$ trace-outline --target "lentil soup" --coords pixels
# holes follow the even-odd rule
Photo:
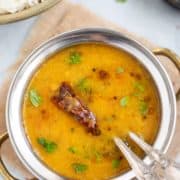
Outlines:
[[[148,143],[152,144],[156,137],[160,122],[160,107],[157,92],[152,79],[148,73],[140,63],[132,56],[123,50],[110,46],[92,43],[88,44],[75,45],[64,49],[52,56],[41,66],[31,79],[25,94],[23,106],[23,116],[25,129],[30,143],[34,151],[43,162],[50,168],[59,174],[71,179],[94,180],[107,179],[121,174],[129,169],[128,163],[115,145],[112,139],[115,136],[121,137],[131,148],[136,153],[143,158],[143,153],[128,137],[128,132],[132,131],[144,138]],[[80,106],[80,109],[87,113],[82,116],[81,112],[74,109],[69,109],[73,106],[67,106],[67,102],[62,97],[57,102],[57,94],[60,93],[68,94],[68,98]]]

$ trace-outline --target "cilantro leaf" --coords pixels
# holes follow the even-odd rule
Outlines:
[[[96,151],[95,150],[94,154],[97,162],[101,161],[103,156],[102,155],[100,152]]]
[[[149,107],[148,109],[148,104],[146,102],[142,101],[140,104],[139,109],[142,116],[144,116],[148,113]]]
[[[92,92],[90,91],[92,90],[88,82],[87,78],[84,78],[80,79],[76,85],[76,87],[82,92],[87,94]]]
[[[112,160],[112,167],[114,168],[118,168],[120,164],[120,160],[116,159]]]
[[[123,96],[125,97],[121,98],[120,103],[121,106],[123,107],[127,106],[127,105],[129,101],[129,96]]]
[[[72,64],[77,64],[81,63],[81,54],[78,52],[71,52],[69,56],[69,64],[74,65]]]
[[[139,82],[135,82],[134,85],[135,90],[136,90],[143,93],[145,90],[144,86],[142,86],[144,85]]]
[[[57,144],[55,142],[49,141],[46,139],[41,137],[37,139],[37,142],[43,147],[46,152],[50,153],[54,152],[57,148]]]
[[[78,163],[74,163],[73,162],[72,167],[76,173],[82,173],[88,169],[88,166],[84,164]]]
[[[120,67],[118,67],[116,71],[118,74],[123,73],[124,72],[124,68]]]
[[[31,103],[34,107],[39,107],[39,106],[42,102],[42,98],[41,97],[37,92],[35,89],[31,89],[33,90],[30,90],[29,94],[29,98]]]
[[[78,151],[77,150],[74,146],[72,146],[68,148],[68,151],[74,154]]]

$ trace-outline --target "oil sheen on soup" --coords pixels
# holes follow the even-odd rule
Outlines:
[[[143,157],[143,153],[128,137],[128,132],[132,131],[141,136],[148,143],[152,144],[156,137],[159,125],[160,111],[158,98],[156,89],[151,78],[147,72],[137,61],[133,56],[122,50],[106,45],[92,43],[72,46],[61,51],[50,57],[38,70],[33,76],[28,86],[24,97],[23,110],[24,127],[31,145],[34,151],[43,162],[51,169],[59,174],[71,179],[93,180],[108,179],[112,177],[117,176],[129,169],[128,163],[113,142],[113,137],[117,136],[122,138],[134,152]],[[87,128],[88,124],[79,119],[77,113],[76,115],[66,109],[60,108],[52,101],[52,97],[59,93],[60,86],[63,89],[63,83],[69,86],[73,92],[71,99],[76,97],[89,112],[93,113],[99,132],[94,134]]]

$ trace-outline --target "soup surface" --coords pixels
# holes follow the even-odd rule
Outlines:
[[[129,167],[127,162],[112,140],[114,136],[121,137],[131,148],[135,152],[143,158],[143,153],[128,137],[128,132],[131,131],[136,133],[145,139],[149,143],[153,143],[157,134],[159,123],[160,111],[158,97],[152,80],[147,72],[137,61],[134,57],[122,50],[109,46],[94,43],[88,44],[76,45],[65,49],[50,57],[39,69],[34,75],[28,86],[24,99],[23,110],[24,126],[31,145],[34,151],[44,163],[59,174],[72,179],[93,180],[108,179],[127,171]],[[56,93],[63,82],[68,83],[78,97],[88,108],[95,115],[100,134],[94,135],[88,131],[84,124],[81,124],[78,119],[63,109],[59,108],[52,102],[52,98]]]

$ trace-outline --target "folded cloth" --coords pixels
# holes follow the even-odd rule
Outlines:
[[[73,4],[65,0],[64,1],[40,16],[34,25],[32,29],[28,35],[21,49],[19,57],[13,66],[8,69],[6,73],[7,75],[4,80],[4,84],[0,86],[1,97],[0,106],[0,133],[6,131],[5,124],[5,117],[4,113],[5,109],[5,102],[8,88],[11,80],[20,63],[24,61],[25,57],[36,47],[53,36],[64,32],[80,28],[96,27],[111,28],[139,41],[145,46],[151,50],[157,47],[157,46],[144,39],[133,34],[128,32],[127,30],[97,16],[91,12],[81,5]],[[19,175],[30,178],[31,174],[25,169],[18,159],[14,153],[10,144],[6,143],[3,148],[3,153],[6,160],[11,166],[14,169],[18,169],[21,174]],[[166,57],[159,57],[160,60],[165,67],[169,74],[173,83],[175,90],[180,87],[179,74],[177,70],[172,63],[168,61]],[[168,154],[173,158],[180,150],[180,145],[179,141],[180,133],[180,111],[178,111],[177,123],[175,135],[171,144]],[[178,110],[180,107],[180,102],[178,102]]]

